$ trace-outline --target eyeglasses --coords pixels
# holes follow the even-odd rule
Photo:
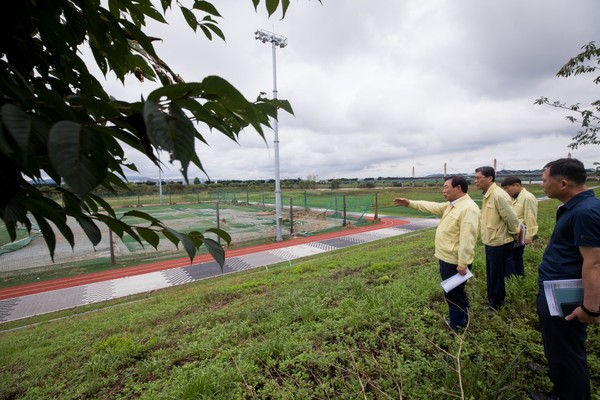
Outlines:
[[[478,176],[474,177],[475,182],[476,181],[479,181],[483,179],[490,178],[490,177],[483,176],[477,177]]]

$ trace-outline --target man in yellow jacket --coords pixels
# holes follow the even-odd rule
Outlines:
[[[481,218],[481,237],[485,247],[487,282],[488,310],[496,311],[504,305],[505,299],[505,275],[506,263],[520,229],[520,224],[512,206],[512,201],[509,195],[495,183],[495,171],[493,167],[486,166],[475,169],[475,182],[477,187],[483,191]]]
[[[513,248],[507,262],[505,273],[506,277],[515,276],[524,276],[524,268],[523,257],[525,245],[530,244],[537,238],[538,226],[537,220],[538,206],[538,199],[523,186],[520,178],[516,176],[509,176],[504,179],[501,184],[502,188],[511,196],[513,208],[518,218],[520,223],[526,227],[525,236],[522,243],[517,243]]]
[[[441,278],[444,280],[458,273],[462,275],[466,274],[473,261],[480,217],[479,208],[467,193],[468,185],[465,177],[456,176],[445,179],[442,192],[447,202],[435,202],[411,200],[404,198],[397,198],[393,200],[395,205],[408,207],[433,214],[442,216],[436,231],[435,242],[435,256],[439,261]],[[444,295],[449,308],[449,317],[448,326],[453,329],[465,327],[468,321],[468,315],[469,301],[465,289],[464,282]]]

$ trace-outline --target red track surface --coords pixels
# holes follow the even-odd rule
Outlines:
[[[13,298],[55,290],[99,282],[181,267],[189,265],[189,258],[180,258],[178,259],[123,268],[41,282],[11,287],[0,290],[0,300]],[[294,238],[286,241],[269,243],[261,245],[226,250],[226,257],[233,257],[282,248],[289,246],[330,239],[379,229],[408,224],[410,222],[397,219],[382,219],[378,222],[368,226],[354,227],[350,229],[316,235],[308,237]],[[206,254],[195,257],[193,264],[209,262],[213,260],[210,255]]]

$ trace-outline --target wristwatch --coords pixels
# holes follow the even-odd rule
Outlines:
[[[582,304],[581,307],[582,310],[587,314],[592,317],[600,317],[600,311],[592,311],[588,309]]]

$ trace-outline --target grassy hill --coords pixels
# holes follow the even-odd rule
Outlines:
[[[462,336],[449,333],[443,323],[446,311],[436,261],[433,256],[433,229],[395,237],[266,268],[216,278],[112,302],[103,303],[0,326],[0,399],[335,399],[526,399],[528,390],[550,390],[550,382],[545,373],[528,367],[530,363],[545,365],[535,309],[537,266],[554,223],[554,210],[558,203],[553,200],[540,203],[540,240],[525,250],[526,277],[507,282],[507,304],[498,314],[487,315],[483,246],[479,243],[473,270],[475,277],[466,285],[471,301],[471,323]],[[600,337],[597,325],[588,332],[589,359],[592,369],[593,399],[600,399]]]

